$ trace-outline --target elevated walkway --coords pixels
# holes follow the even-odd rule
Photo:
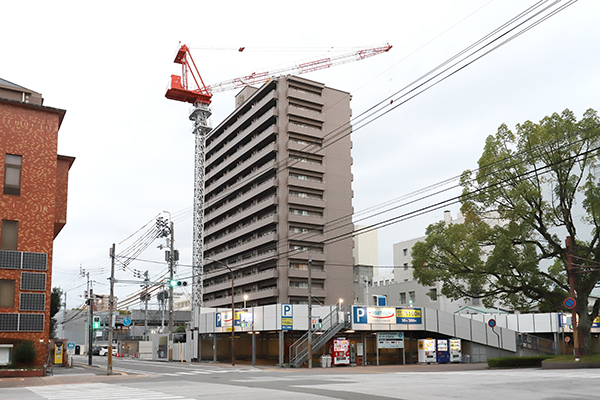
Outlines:
[[[401,332],[422,331],[445,335],[453,338],[457,338],[475,343],[516,353],[518,348],[517,341],[517,331],[496,325],[493,329],[488,325],[489,319],[477,320],[469,317],[428,308],[378,307],[352,306],[350,329],[357,331],[367,331],[371,332],[384,331],[397,331]]]

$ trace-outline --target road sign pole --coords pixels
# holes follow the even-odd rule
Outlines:
[[[567,267],[569,282],[569,286],[570,296],[574,299],[576,299],[575,286],[575,278],[573,268],[573,250],[572,248],[573,244],[573,240],[569,235],[566,239],[567,257]],[[572,310],[573,339],[574,351],[574,355],[577,362],[580,358],[579,337],[578,328],[577,313],[576,308],[574,303]]]

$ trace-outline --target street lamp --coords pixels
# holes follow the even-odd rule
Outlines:
[[[223,266],[228,269],[231,275],[231,285],[232,283],[231,292],[231,298],[232,296],[231,305],[232,314],[231,325],[232,323],[231,332],[231,360],[232,366],[235,366],[234,344],[235,330],[235,312],[234,289],[234,276],[233,271],[226,263],[206,257],[205,260],[215,262]]]

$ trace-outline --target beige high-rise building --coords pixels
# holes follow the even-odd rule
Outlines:
[[[349,93],[329,88],[320,83],[293,76],[287,76],[270,81],[258,89],[247,87],[236,96],[236,110],[208,134],[206,142],[205,209],[204,225],[205,231],[204,256],[206,260],[204,270],[204,305],[208,307],[231,307],[231,274],[221,263],[227,264],[233,271],[236,307],[283,303],[303,304],[308,302],[308,271],[310,263],[313,304],[336,304],[341,297],[350,303],[353,297],[353,239],[348,235],[352,230],[352,192],[350,120],[351,114]]]

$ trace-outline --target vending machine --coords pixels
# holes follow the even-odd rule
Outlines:
[[[437,339],[436,359],[437,363],[449,363],[450,361],[449,340],[447,339]]]
[[[55,342],[54,355],[54,363],[55,365],[64,363],[63,362],[63,343],[57,342],[56,344]]]
[[[331,357],[332,355],[332,366],[343,365],[350,365],[350,344],[349,340],[342,338],[339,339],[333,339],[332,346]]]
[[[452,338],[454,339],[450,339],[450,362],[461,362],[462,357],[461,348],[461,340],[456,338]]]
[[[436,339],[418,339],[418,362],[421,363],[427,363],[427,364],[436,362]]]

